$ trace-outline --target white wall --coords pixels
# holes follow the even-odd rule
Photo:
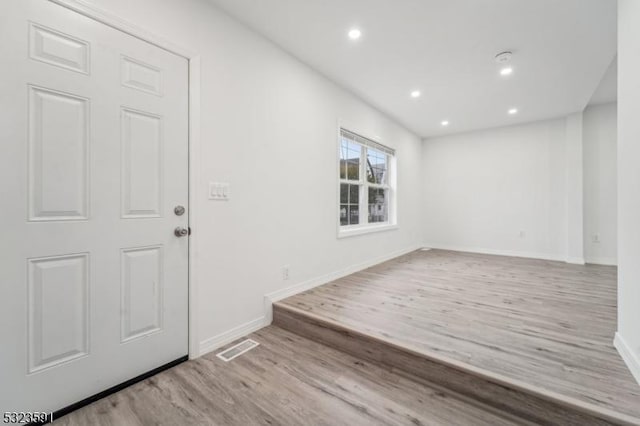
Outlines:
[[[585,109],[583,116],[584,192],[584,244],[585,260],[590,263],[611,264],[617,264],[617,108],[617,104],[616,102],[590,106]]]
[[[618,5],[618,230],[618,333],[616,337],[616,346],[639,382],[640,382],[640,24],[640,2],[636,0],[619,0]]]
[[[586,262],[616,265],[616,104],[589,106],[584,112],[572,114],[564,118],[508,127],[485,130],[425,140],[423,148],[424,228],[426,246],[560,260],[576,263]],[[599,243],[593,240],[593,235],[598,235]]]
[[[420,139],[350,94],[202,0],[91,0],[93,4],[201,55],[201,101],[202,113],[200,159],[201,178],[192,185],[197,194],[195,238],[198,244],[193,254],[199,268],[192,280],[197,285],[198,311],[196,331],[203,350],[209,350],[237,334],[261,325],[264,313],[263,296],[268,293],[416,246],[419,242]],[[338,119],[357,132],[379,136],[381,142],[397,149],[398,169],[398,230],[338,240],[336,236],[337,203],[336,190],[337,133]],[[210,181],[230,182],[230,202],[216,202],[207,200],[207,186]],[[290,265],[290,280],[283,281],[282,265]]]
[[[566,224],[567,228],[565,257],[567,262],[584,264],[584,222],[583,160],[583,116],[582,112],[570,114],[566,117],[565,150],[565,168],[566,186],[565,190],[566,204]]]
[[[424,210],[423,218],[426,246],[565,260],[568,233],[566,189],[567,185],[565,143],[567,124],[565,118],[517,126],[486,130],[425,140],[423,147]]]

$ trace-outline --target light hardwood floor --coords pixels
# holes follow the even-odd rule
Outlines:
[[[435,354],[545,390],[640,420],[640,386],[634,380],[611,343],[616,327],[616,267],[589,265],[583,266],[549,261],[435,250],[417,251],[281,301],[276,306],[310,313],[317,319],[323,319],[370,336],[378,337],[401,347],[405,346]]]
[[[227,363],[212,354],[182,364],[54,421],[56,425],[80,426],[97,425],[137,426],[142,425],[335,425],[493,425],[524,425],[531,424],[427,383],[408,379],[383,368],[272,326],[248,336],[260,343],[258,347]]]

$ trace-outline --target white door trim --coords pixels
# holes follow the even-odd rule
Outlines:
[[[83,0],[47,0],[69,9],[144,41],[182,57],[188,60],[189,72],[188,88],[189,92],[189,110],[188,114],[189,130],[189,226],[196,231],[189,238],[189,275],[188,279],[189,307],[189,358],[194,359],[200,355],[200,344],[198,334],[197,287],[197,256],[195,252],[198,242],[196,203],[197,184],[200,180],[200,164],[198,160],[200,156],[200,57],[199,53],[177,45],[128,21],[113,13],[95,6]]]

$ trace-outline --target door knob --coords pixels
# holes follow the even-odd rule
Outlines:
[[[175,236],[179,237],[183,237],[189,235],[189,230],[186,228],[180,227],[176,227],[174,231]]]

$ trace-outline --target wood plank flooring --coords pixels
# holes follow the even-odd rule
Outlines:
[[[281,301],[275,305],[310,312],[314,317],[341,324],[348,329],[444,357],[521,382],[640,420],[640,386],[634,380],[611,343],[616,327],[616,267],[571,265],[560,262],[435,250],[417,251]]]
[[[521,418],[525,418],[538,425],[557,426],[640,426],[640,419],[635,418],[546,390],[541,389],[530,384],[510,378],[437,354],[430,353],[404,345],[397,345],[387,339],[372,336],[345,327],[340,324],[316,317],[312,314],[277,304],[274,308],[274,325],[347,353],[360,359],[369,361],[386,367],[397,373],[413,379],[419,378],[428,382],[453,391],[468,398]]]
[[[531,425],[527,422],[428,383],[412,380],[374,364],[359,359],[272,326],[248,336],[261,345],[226,364],[212,354],[182,364],[54,421],[56,425],[78,426],[99,425],[137,426],[142,425],[362,425],[493,425]]]

